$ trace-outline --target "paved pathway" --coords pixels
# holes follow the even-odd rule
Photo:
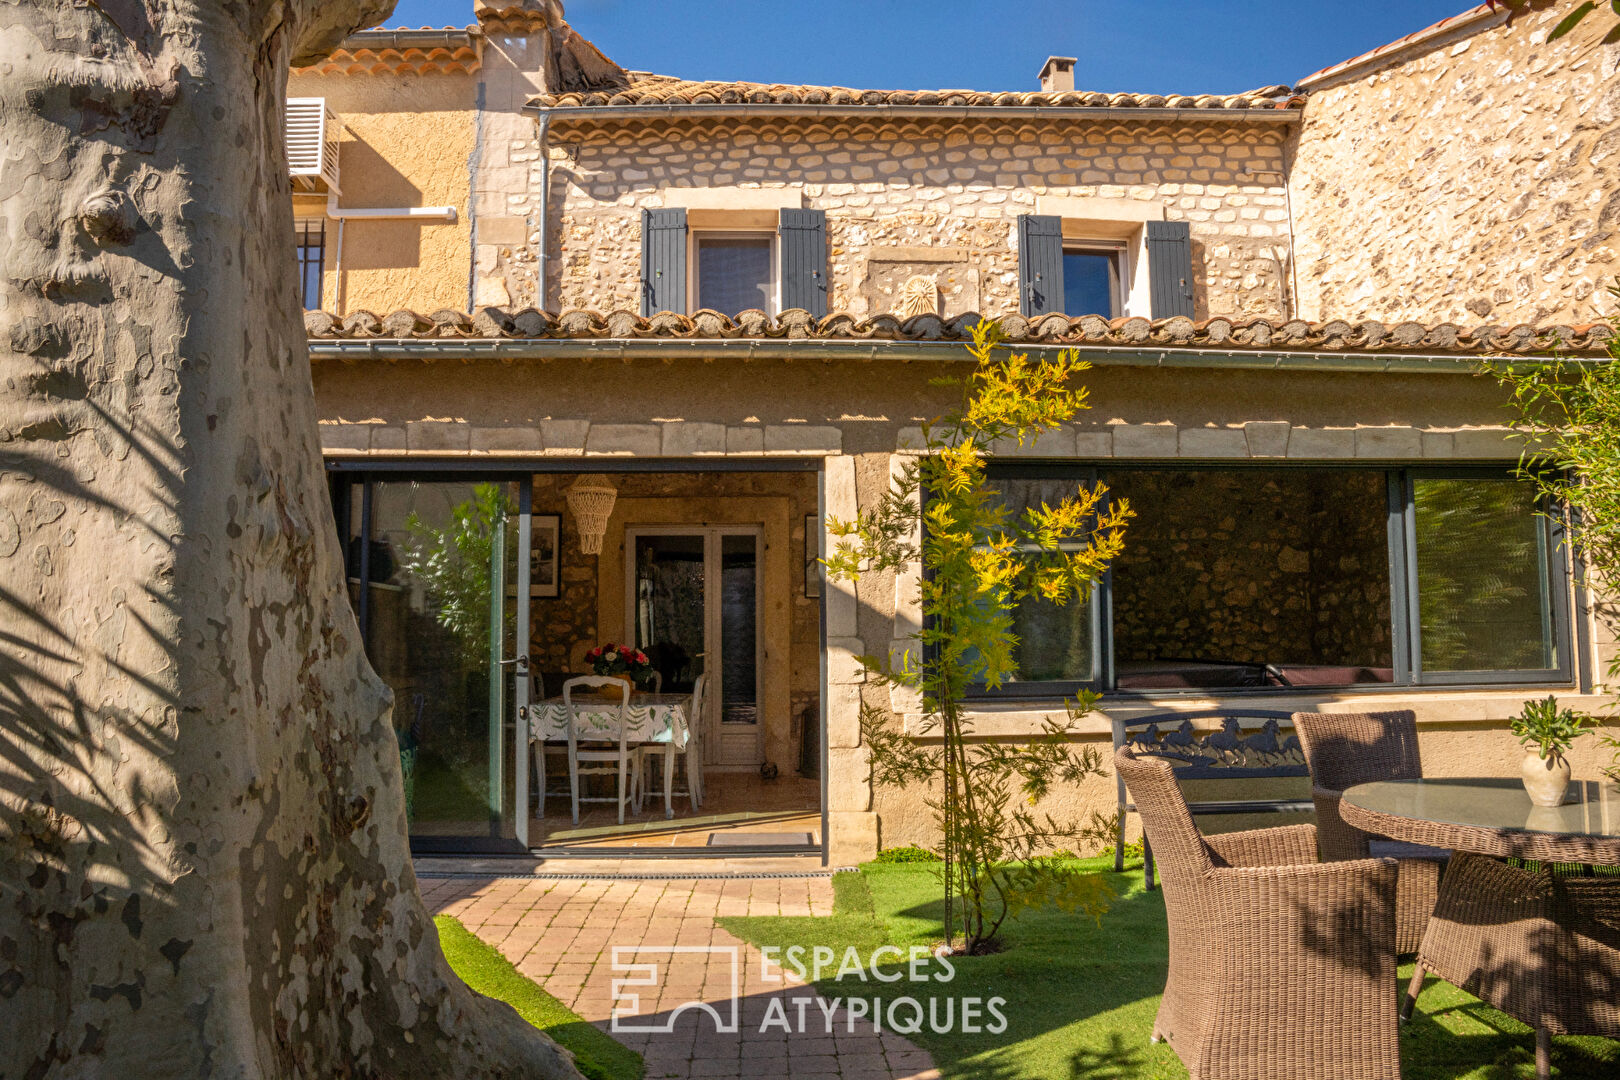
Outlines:
[[[645,1056],[647,1078],[790,1077],[797,1080],[937,1080],[930,1056],[905,1038],[839,1011],[829,1021],[813,990],[801,984],[764,980],[759,953],[716,925],[716,917],[730,915],[821,915],[831,913],[833,896],[829,877],[616,879],[597,877],[516,879],[460,876],[420,880],[429,909],[454,916],[585,1019],[608,1031],[615,1004],[623,1011],[615,1037]],[[688,1003],[708,1002],[725,1021],[730,1019],[735,954],[740,995],[738,1031],[719,1034],[714,1017]],[[622,989],[616,1002],[613,980],[638,977],[626,964],[657,964],[656,984]],[[628,1026],[670,1028],[666,1031],[631,1033]],[[628,1007],[631,993],[640,995],[636,1007]],[[622,970],[613,970],[616,948]]]

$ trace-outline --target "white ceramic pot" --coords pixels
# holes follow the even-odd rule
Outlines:
[[[1534,753],[1526,754],[1522,767],[1523,784],[1533,805],[1544,807],[1562,806],[1571,777],[1571,769],[1567,759],[1560,755],[1544,759]]]

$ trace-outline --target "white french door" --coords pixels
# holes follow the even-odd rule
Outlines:
[[[763,527],[759,525],[701,526],[634,527],[626,530],[626,638],[647,654],[660,674],[664,693],[690,693],[698,675],[706,675],[702,716],[693,719],[699,727],[705,765],[757,768],[763,758],[763,731],[760,707],[764,658],[761,586]]]

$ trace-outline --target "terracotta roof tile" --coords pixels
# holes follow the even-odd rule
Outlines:
[[[1496,18],[1505,21],[1509,13],[1505,5],[1494,6],[1489,3],[1483,3],[1465,11],[1438,21],[1424,28],[1344,61],[1329,66],[1304,77],[1296,85],[1302,89],[1356,69],[1400,51],[1462,30],[1487,18]]]
[[[833,86],[774,84],[734,81],[694,81],[642,72],[629,72],[629,85],[619,90],[544,94],[531,99],[531,105],[543,108],[745,104],[864,106],[936,106],[1094,108],[1158,108],[1212,110],[1301,108],[1304,100],[1284,86],[1269,86],[1234,96],[1081,92],[997,92],[960,89],[922,90],[867,90]]]
[[[440,48],[424,49],[338,49],[314,64],[294,70],[295,74],[342,75],[424,74],[471,74],[481,67],[481,59],[476,49],[470,46],[451,49]]]
[[[1616,333],[1608,323],[1461,327],[1450,323],[1276,320],[1219,316],[1199,321],[1181,317],[1158,320],[1053,314],[1030,318],[1011,316],[1001,322],[1011,343],[1318,352],[1445,353],[1464,355],[1563,353],[1586,355],[1603,353]],[[666,311],[645,317],[621,310],[604,313],[577,309],[559,313],[486,307],[471,314],[445,309],[428,314],[401,310],[384,316],[361,310],[340,318],[321,311],[305,312],[306,335],[315,340],[460,339],[632,339],[727,340],[740,339],[891,340],[925,342],[967,341],[979,315],[971,313],[946,318],[928,313],[903,320],[890,312],[861,317],[838,311],[818,320],[797,308],[773,317],[756,310],[730,317],[709,309],[686,315]]]

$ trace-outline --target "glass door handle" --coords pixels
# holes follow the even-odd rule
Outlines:
[[[519,665],[527,667],[530,659],[528,654],[522,654],[513,658],[499,660],[498,664],[502,666]]]

